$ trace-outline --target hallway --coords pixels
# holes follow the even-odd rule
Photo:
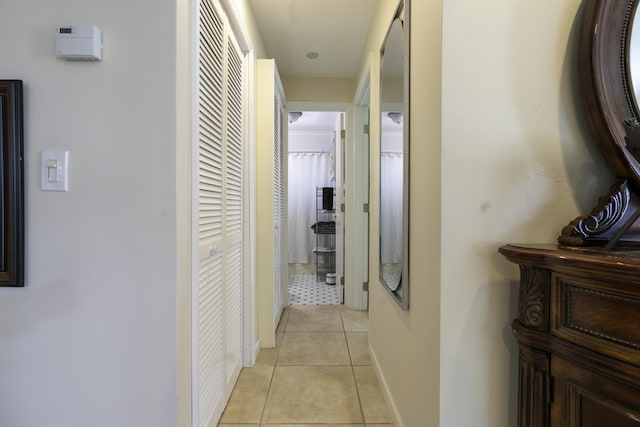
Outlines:
[[[268,426],[293,427],[393,427],[392,420],[379,387],[377,378],[368,353],[368,321],[366,312],[349,310],[340,305],[300,306],[288,306],[284,313],[276,334],[276,349],[262,349],[254,367],[243,369],[222,417],[219,427],[249,427]]]

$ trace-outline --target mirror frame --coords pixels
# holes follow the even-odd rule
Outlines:
[[[382,84],[384,68],[384,54],[390,32],[394,22],[398,19],[402,19],[403,27],[403,52],[404,62],[403,101],[404,105],[403,128],[403,225],[403,238],[402,269],[399,289],[392,291],[383,277],[381,240],[379,246],[379,280],[381,284],[390,294],[403,310],[409,310],[409,194],[410,182],[409,178],[410,140],[410,36],[410,29],[410,0],[401,0],[390,24],[380,51],[380,88]],[[380,218],[382,199],[379,197],[379,230],[379,239],[383,238],[380,232],[381,218]],[[379,115],[382,120],[382,91],[380,91],[380,107]],[[382,134],[380,126],[380,136],[379,143],[381,148]],[[381,185],[379,185],[379,196],[380,196]]]
[[[578,78],[587,120],[597,144],[607,163],[617,178],[627,178],[636,189],[640,189],[640,162],[629,150],[625,141],[626,133],[623,123],[630,119],[638,119],[638,108],[635,104],[627,64],[632,19],[638,8],[639,0],[589,0],[584,2],[584,8],[578,48]]]
[[[23,109],[23,85],[21,80],[0,80],[0,193],[2,210],[0,212],[0,287],[24,287],[25,248],[24,222],[24,154]]]

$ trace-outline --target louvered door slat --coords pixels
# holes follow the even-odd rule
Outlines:
[[[243,86],[243,74],[241,57],[237,48],[233,41],[229,40],[228,46],[229,70],[228,78],[231,83],[227,92],[226,103],[227,110],[226,119],[226,184],[225,203],[227,210],[225,223],[229,233],[240,233],[242,222],[242,191],[243,183],[242,178],[243,174],[242,165],[242,131],[241,127],[243,112],[242,98],[238,96]]]
[[[225,307],[226,322],[227,326],[225,330],[226,336],[226,350],[225,354],[226,382],[227,388],[229,392],[231,391],[242,364],[242,260],[242,241],[226,248],[225,281],[225,288],[226,292]]]

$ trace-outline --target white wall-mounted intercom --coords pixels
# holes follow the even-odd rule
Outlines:
[[[56,30],[56,56],[63,59],[80,60],[101,60],[102,56],[102,49],[101,30],[94,25],[65,25],[63,26],[58,26]]]

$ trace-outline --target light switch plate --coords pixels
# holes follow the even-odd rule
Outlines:
[[[41,161],[41,190],[46,191],[68,191],[68,163],[69,151],[43,151]]]

